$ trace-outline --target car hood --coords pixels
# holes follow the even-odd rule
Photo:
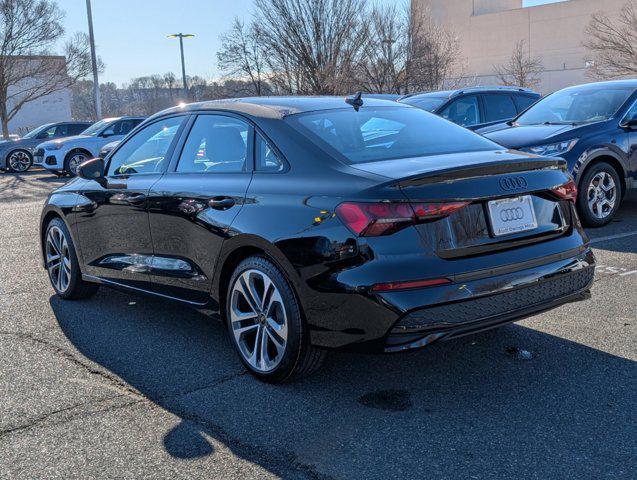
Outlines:
[[[456,153],[377,161],[354,164],[351,167],[391,179],[402,179],[417,176],[436,174],[461,169],[469,169],[475,167],[498,170],[504,168],[504,164],[521,163],[535,164],[544,161],[557,164],[555,159],[544,159],[531,154],[507,150],[491,150],[476,152]]]
[[[91,140],[95,138],[95,137],[88,135],[77,135],[75,136],[63,137],[52,140],[47,141],[40,144],[43,147],[56,144],[63,143],[73,142],[75,144],[79,144],[84,143]]]
[[[579,130],[583,126],[563,125],[539,125],[517,126],[510,126],[506,124],[499,124],[494,126],[480,130],[479,133],[491,140],[505,147],[514,149],[524,147],[548,144],[554,140],[557,141],[564,140],[564,138],[555,139],[555,137],[562,136],[568,132]]]

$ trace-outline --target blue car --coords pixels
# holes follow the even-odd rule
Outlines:
[[[610,222],[616,213],[627,191],[637,187],[637,79],[594,83],[566,88],[549,95],[533,105],[512,121],[477,130],[484,136],[506,147],[543,156],[563,157],[578,185],[577,208],[582,221],[586,226],[602,226]]]

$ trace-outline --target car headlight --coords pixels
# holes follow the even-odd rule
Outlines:
[[[550,144],[528,147],[518,149],[525,152],[532,153],[537,155],[550,156],[555,156],[560,155],[566,153],[572,149],[575,145],[577,143],[578,139],[569,140]]]
[[[64,145],[63,143],[56,143],[54,144],[53,144],[45,146],[45,150],[49,150],[47,151],[53,150],[57,150],[61,149]]]

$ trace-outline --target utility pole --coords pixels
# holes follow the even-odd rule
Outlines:
[[[101,106],[100,89],[98,75],[98,69],[94,37],[91,4],[91,0],[86,0],[90,44],[93,75],[93,81],[94,99],[96,118],[99,121],[102,117]]]
[[[179,33],[175,34],[168,35],[168,38],[179,38],[181,59],[182,74],[183,88],[185,100],[188,100],[189,95],[188,94],[188,89],[186,77],[185,65],[183,43],[183,38],[191,38],[195,36],[194,34],[188,34]]]

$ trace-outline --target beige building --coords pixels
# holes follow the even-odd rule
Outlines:
[[[542,59],[544,70],[541,76],[540,93],[548,93],[566,86],[593,81],[587,74],[586,51],[583,45],[585,37],[584,31],[593,13],[602,11],[610,15],[617,14],[627,0],[565,0],[539,6],[523,7],[523,0],[412,0],[412,11],[415,16],[428,7],[435,19],[459,34],[467,75],[476,76],[476,83],[482,85],[498,83],[494,74],[494,65],[506,64],[517,41],[524,40],[532,56]]]

